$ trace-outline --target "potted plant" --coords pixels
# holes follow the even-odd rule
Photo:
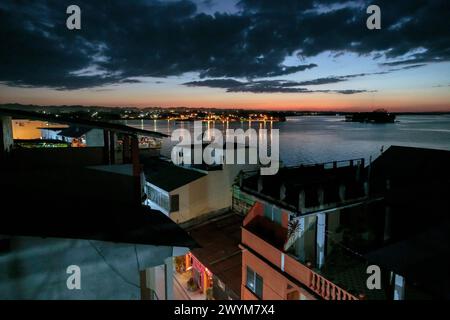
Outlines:
[[[198,287],[193,278],[191,277],[188,281],[187,283],[187,287],[188,291],[193,292],[197,291],[198,289]]]
[[[206,300],[214,300],[213,295],[213,290],[211,287],[207,289],[206,292]]]
[[[175,267],[177,272],[179,273],[183,273],[185,271],[184,262],[184,256],[178,256],[176,257],[175,258]]]

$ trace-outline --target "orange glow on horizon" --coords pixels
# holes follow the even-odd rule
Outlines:
[[[450,112],[450,92],[443,90],[390,91],[382,92],[351,94],[353,95],[323,93],[299,94],[274,93],[268,94],[242,93],[228,93],[218,90],[212,90],[211,93],[191,91],[175,90],[160,91],[152,90],[133,90],[125,92],[121,90],[104,92],[98,92],[86,90],[64,91],[49,91],[37,94],[31,89],[10,89],[7,96],[0,97],[0,103],[14,103],[55,106],[66,105],[100,106],[111,107],[154,107],[171,108],[180,107],[203,108],[252,109],[281,110],[334,111],[370,111],[381,107],[392,112],[426,112],[437,111]]]

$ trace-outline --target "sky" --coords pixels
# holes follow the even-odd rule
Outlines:
[[[446,0],[385,0],[375,1],[381,10],[381,30],[369,30],[366,26],[367,8],[373,1],[299,0],[136,0],[131,1],[43,0],[1,0],[0,8],[0,103],[16,103],[42,105],[90,105],[144,107],[203,107],[287,110],[330,110],[361,111],[385,108],[391,111],[450,111],[450,2]],[[76,3],[81,9],[81,30],[69,30],[66,26],[66,7]]]

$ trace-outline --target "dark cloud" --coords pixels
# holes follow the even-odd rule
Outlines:
[[[372,90],[357,90],[353,89],[341,90],[313,90],[305,88],[297,88],[277,87],[256,85],[254,86],[249,86],[235,87],[227,89],[227,92],[237,92],[260,93],[318,93],[335,93],[348,95],[361,93],[368,92],[377,92]]]
[[[245,82],[231,79],[210,79],[208,80],[187,82],[183,85],[194,87],[205,87],[225,89],[228,92],[238,92],[261,93],[329,93],[352,94],[367,92],[367,90],[312,90],[299,86],[306,82],[300,82],[280,80],[251,81]],[[352,74],[348,77],[354,76]]]
[[[299,82],[299,85],[309,86],[316,85],[330,84],[346,81],[346,78],[344,77],[327,77],[325,78],[321,78],[310,80]]]
[[[126,83],[130,84],[141,83],[143,82],[141,80],[133,79],[124,79],[119,81],[121,82],[119,83]]]
[[[414,69],[422,67],[426,65],[426,64],[422,63],[424,64],[409,65],[398,68],[391,69],[390,72],[404,70]]]
[[[376,92],[376,90],[359,90],[349,89],[347,90],[333,90],[337,93],[349,95],[354,94],[366,92]]]
[[[297,88],[303,86],[314,86],[332,84],[347,81],[353,78],[385,74],[401,70],[415,68],[423,66],[423,65],[415,65],[392,69],[388,71],[354,74],[339,76],[333,76],[303,81],[277,80],[265,80],[244,82],[233,79],[211,79],[199,81],[194,81],[185,83],[182,85],[193,87],[206,87],[227,89],[227,92],[252,92],[256,93],[281,92],[289,93],[298,92],[328,92],[325,90],[318,90],[314,91],[303,88]],[[349,90],[349,93],[345,90],[341,91],[337,90],[331,90],[331,92],[336,92],[346,94],[353,93],[365,92],[365,90]]]
[[[200,81],[195,81],[184,83],[184,85],[194,87],[203,87],[218,88],[222,88],[226,89],[228,88],[237,87],[245,85],[245,84],[246,83],[231,79],[212,79],[208,80]]]
[[[206,87],[227,89],[228,92],[281,92],[291,93],[292,92],[326,92],[326,90],[316,91],[305,90],[304,88],[296,88],[294,87],[307,86],[314,86],[332,84],[347,81],[354,78],[367,76],[387,74],[398,71],[418,68],[427,65],[425,64],[417,64],[415,65],[409,65],[390,69],[386,71],[367,73],[352,74],[340,76],[333,76],[313,79],[311,80],[300,81],[274,80],[250,81],[248,82],[238,81],[234,79],[212,79],[188,82],[183,84],[184,85],[192,87]],[[346,94],[365,92],[365,90],[341,90],[331,90],[331,92],[336,92]]]
[[[370,31],[365,28],[367,0],[354,1],[350,6],[330,0],[240,0],[237,13],[202,14],[194,3],[188,0],[172,1],[139,0],[98,2],[83,0],[75,2],[82,8],[82,31],[70,31],[65,28],[66,8],[73,2],[68,0],[24,1],[3,0],[0,4],[0,36],[2,47],[0,54],[0,81],[11,85],[49,87],[61,89],[76,89],[138,80],[126,80],[138,77],[163,77],[180,75],[187,72],[197,72],[201,78],[237,78],[249,80],[286,75],[317,67],[307,62],[297,66],[287,66],[282,63],[286,57],[296,54],[305,59],[326,51],[355,53],[361,55],[377,53],[385,66],[406,66],[450,60],[450,3],[445,0],[402,0],[396,1],[380,0],[376,2],[382,9],[382,30]],[[331,77],[317,80],[309,85],[340,82],[347,79]],[[95,70],[83,75],[80,70]],[[283,86],[284,90],[295,88]]]

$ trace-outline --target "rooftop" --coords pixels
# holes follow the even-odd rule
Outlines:
[[[387,246],[366,255],[366,258],[372,263],[393,271],[405,277],[409,283],[424,289],[428,292],[438,297],[446,299],[450,299],[450,224],[448,220],[446,221],[441,221],[439,225],[425,230],[421,233],[410,238]]]
[[[141,163],[143,164],[145,176],[147,181],[152,184],[168,192],[172,191],[207,175],[206,174],[195,170],[188,169],[175,165],[171,162],[156,157],[146,156],[141,156]]]
[[[404,188],[412,183],[416,185],[421,183],[425,180],[429,182],[438,182],[449,181],[450,177],[450,151],[446,150],[419,148],[399,146],[391,146],[377,158],[373,162],[371,166],[371,174],[374,186],[381,191],[385,191],[385,185],[386,179],[391,180],[391,188],[399,187]]]
[[[131,206],[113,202],[107,203],[93,203],[75,199],[69,200],[51,196],[47,199],[35,199],[27,197],[26,201],[19,195],[13,198],[9,197],[9,202],[12,206],[8,214],[4,213],[0,219],[0,234],[15,236],[24,236],[95,240],[119,243],[187,247],[191,248],[198,246],[187,233],[161,212],[153,210],[144,206]]]
[[[448,194],[450,183],[450,151],[393,146],[380,155],[370,166],[366,167],[364,175],[370,175],[370,192],[366,198],[360,201],[361,205],[327,213],[325,265],[318,272],[334,283],[356,294],[363,293],[370,299],[385,299],[393,294],[388,290],[370,291],[364,286],[367,279],[366,268],[369,264],[379,265],[385,273],[392,271],[405,277],[407,298],[441,297],[448,298],[450,290],[450,223]],[[282,250],[287,230],[260,215],[248,224],[248,229],[280,250]],[[317,168],[295,168],[281,172],[281,181],[304,186],[309,183],[317,188],[327,181],[325,174],[326,170],[321,165]],[[316,247],[311,245],[301,252],[305,256],[297,258],[302,263],[316,260]],[[340,174],[354,176],[355,172],[348,168],[338,173],[335,168],[328,171],[331,181],[337,177],[337,181],[347,181]],[[270,183],[264,184],[261,194],[268,194],[276,201],[277,191],[276,178]],[[305,237],[316,238],[316,228],[306,229]],[[293,245],[287,252],[296,257],[296,249]],[[311,215],[304,219],[317,219]],[[253,188],[258,186],[255,178]]]
[[[241,274],[242,270],[241,251],[239,247],[241,240],[241,227],[243,218],[232,211],[220,217],[197,226],[192,227],[187,230],[190,235],[201,247],[190,251],[198,258],[200,262],[221,280],[230,289],[240,298]]]
[[[49,237],[73,239],[99,240],[103,241],[164,246],[195,247],[196,243],[182,228],[162,213],[140,205],[140,189],[137,183],[138,177],[120,173],[125,173],[131,169],[130,165],[118,165],[102,167],[86,168],[83,158],[74,153],[72,159],[76,165],[56,166],[30,166],[8,167],[0,166],[0,193],[3,200],[3,208],[0,217],[0,234],[19,236]],[[57,154],[51,153],[60,160]]]
[[[276,175],[268,176],[259,175],[259,171],[254,173],[245,173],[243,176],[241,189],[249,192],[270,202],[276,203],[282,207],[290,210],[302,212],[313,211],[316,207],[331,206],[341,202],[346,202],[364,197],[365,193],[364,186],[365,176],[363,159],[356,159],[352,160],[340,161],[319,164],[280,168]],[[318,193],[319,189],[323,191],[322,197]]]

